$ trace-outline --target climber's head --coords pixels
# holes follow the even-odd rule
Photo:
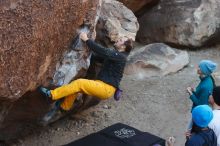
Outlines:
[[[133,48],[133,40],[129,38],[126,37],[122,37],[120,38],[116,41],[114,45],[116,49],[120,52],[125,52],[130,53],[130,52]]]

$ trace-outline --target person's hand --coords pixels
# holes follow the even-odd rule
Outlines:
[[[187,87],[187,91],[189,94],[190,95],[194,94],[191,92],[193,92],[193,88],[191,87]]]
[[[186,132],[185,135],[188,140],[191,136],[192,135],[190,130]]]
[[[87,33],[83,32],[82,33],[81,32],[79,36],[80,38],[81,39],[84,41],[87,41],[89,39],[87,35]]]
[[[172,136],[173,137],[169,137],[166,142],[167,144],[167,146],[174,146],[175,140],[176,139]]]
[[[191,87],[191,91],[194,92],[195,91],[194,87]]]

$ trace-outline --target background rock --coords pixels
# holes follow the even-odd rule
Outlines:
[[[102,6],[100,17],[96,28],[97,32],[97,37],[96,39],[97,41],[101,41],[105,46],[111,45],[111,41],[112,42],[116,41],[119,37],[126,36],[135,40],[136,34],[139,28],[139,25],[136,17],[131,10],[130,10],[121,3],[117,1],[113,0],[104,0]]]
[[[170,47],[162,43],[157,43],[155,44],[151,44],[143,47],[139,49],[137,49],[130,54],[128,60],[125,70],[125,74],[130,75],[139,79],[141,79],[145,77],[158,76],[167,75],[167,74],[176,72],[181,69],[189,63],[189,56],[187,52],[185,51],[181,51]]]
[[[220,71],[216,72],[214,72],[213,76],[215,80],[216,85],[219,86],[220,86]]]
[[[121,2],[127,7],[134,12],[134,13],[138,11],[148,4],[152,3],[156,3],[154,2],[158,0],[117,0]]]
[[[138,19],[140,25],[140,29],[137,35],[137,40],[143,43],[162,42],[171,43],[177,45],[199,47],[209,43],[218,42],[216,39],[220,40],[219,39],[220,32],[220,15],[219,11],[220,5],[220,1],[216,0],[180,0],[182,1],[176,0],[161,0],[158,5],[151,9]]]

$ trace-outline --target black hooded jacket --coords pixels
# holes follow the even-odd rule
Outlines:
[[[118,88],[123,75],[124,68],[126,64],[126,59],[128,55],[128,53],[126,52],[120,52],[116,50],[108,48],[105,48],[100,45],[99,45],[92,40],[90,39],[86,41],[86,43],[91,50],[96,54],[104,59],[104,61],[100,71],[97,77],[97,79],[102,81],[115,87],[116,88]]]

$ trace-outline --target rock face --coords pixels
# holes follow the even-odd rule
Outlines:
[[[213,75],[213,76],[215,80],[216,85],[220,85],[220,72],[218,71],[219,72],[215,72]]]
[[[92,9],[96,9],[97,1],[84,1],[78,0],[72,1],[68,0],[63,2],[59,1],[56,2],[52,1],[19,1],[15,2],[13,1],[3,0],[1,3],[1,13],[2,21],[0,30],[1,34],[1,42],[0,55],[1,60],[0,69],[0,97],[9,98],[19,98],[27,91],[35,89],[37,85],[44,83],[46,79],[52,75],[55,68],[55,65],[62,56],[65,50],[68,50],[71,41],[76,34],[76,30],[83,22],[85,18],[94,22],[94,16],[96,16]]]
[[[50,81],[54,79],[54,73],[59,70],[59,66],[57,63],[65,64],[65,55],[68,58],[68,53],[73,51],[75,56],[70,57],[75,57],[75,61],[81,60],[83,63],[75,64],[76,72],[70,77],[80,76],[79,74],[82,68],[88,67],[89,63],[87,60],[89,56],[85,49],[83,50],[70,50],[72,41],[76,34],[78,28],[84,23],[90,24],[91,31],[96,24],[98,11],[97,11],[102,1],[98,0],[89,1],[87,0],[76,0],[54,1],[50,0],[46,1],[41,0],[35,1],[26,1],[2,0],[0,7],[1,20],[0,25],[0,85],[0,141],[2,140],[14,138],[25,133],[20,131],[25,131],[25,127],[29,127],[41,117],[43,113],[48,110],[48,105],[38,92],[34,91],[39,85],[48,85]]]
[[[148,4],[157,0],[117,0],[121,2],[127,7],[135,13],[136,12]]]
[[[86,76],[81,73],[86,73],[86,71],[89,67],[90,63],[90,57],[91,53],[88,48],[87,50],[87,45],[77,36],[74,40],[73,42],[70,50],[66,52],[63,58],[56,66],[56,70],[53,77],[52,84],[57,86],[61,86],[62,85],[67,84],[72,80],[78,76],[82,77]],[[88,27],[84,26],[84,27],[78,30],[79,31],[90,33]]]
[[[162,43],[154,43],[156,44],[151,44],[134,51],[129,55],[128,62],[125,69],[125,74],[130,75],[138,79],[141,79],[145,77],[157,76],[161,76],[176,72],[181,69],[189,63],[189,56],[187,52],[185,51],[181,51],[170,47]]]
[[[140,29],[137,35],[137,40],[144,43],[161,42],[173,43],[173,44],[186,46],[199,47],[214,41],[218,38],[219,34],[220,22],[220,15],[219,11],[220,7],[220,1],[216,0],[180,0],[182,1],[176,0],[161,0],[158,5],[153,8],[146,13],[138,19],[140,25]]]
[[[139,28],[139,23],[138,25],[137,19],[131,10],[130,10],[121,3],[117,1],[113,0],[104,0],[103,2],[99,20],[96,28],[97,32],[97,38],[95,39],[105,41],[104,44],[106,46],[112,42],[114,42],[120,37],[125,36],[133,39],[134,40],[135,40],[136,34]]]

